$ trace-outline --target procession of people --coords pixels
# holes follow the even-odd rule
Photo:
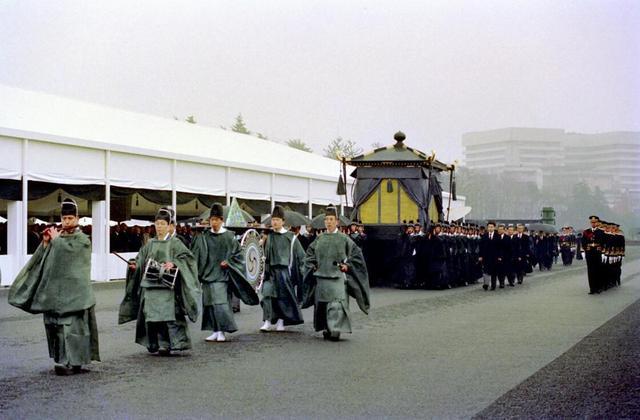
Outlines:
[[[160,208],[155,217],[155,236],[142,245],[136,257],[129,260],[123,299],[119,308],[118,324],[136,320],[134,340],[149,352],[165,356],[192,348],[188,320],[195,323],[201,315],[201,330],[212,332],[204,341],[218,343],[227,341],[237,329],[232,302],[234,297],[249,305],[262,305],[262,332],[282,332],[289,326],[305,323],[301,309],[313,306],[313,327],[325,340],[339,341],[343,333],[352,333],[351,297],[363,313],[368,314],[370,307],[369,279],[365,257],[367,237],[360,222],[340,227],[337,209],[331,205],[324,210],[324,228],[300,234],[299,227],[286,228],[285,209],[277,205],[273,208],[269,230],[263,232],[264,266],[262,281],[257,289],[246,278],[244,255],[234,232],[226,227],[222,205],[214,202],[209,213],[209,228],[187,240],[176,229],[175,211],[167,207]],[[460,223],[432,223],[424,233],[422,223],[404,223],[396,244],[397,286],[403,288],[446,289],[471,285],[482,279],[482,289],[488,291],[521,285],[537,264],[541,270],[550,270],[557,256],[566,267],[585,250],[590,294],[596,294],[620,284],[621,266],[625,253],[625,240],[618,224],[601,221],[597,216],[590,216],[591,227],[576,236],[572,227],[563,227],[560,235],[541,232],[529,232],[524,224],[506,225],[490,221],[484,225]],[[61,228],[50,227],[42,232],[42,239],[33,256],[18,275],[9,292],[9,303],[29,313],[42,313],[50,355],[55,363],[54,372],[59,375],[82,373],[92,360],[99,360],[98,331],[95,318],[95,299],[90,280],[91,241],[78,225],[78,205],[70,198],[61,203]]]

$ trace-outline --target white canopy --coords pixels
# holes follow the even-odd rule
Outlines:
[[[146,227],[154,225],[154,223],[150,221],[144,220],[135,219],[131,219],[126,221],[120,222],[128,227],[138,226],[141,227]]]
[[[78,223],[81,226],[86,226],[93,225],[93,221],[91,217],[80,217]],[[115,221],[109,221],[109,225],[112,226],[116,226],[118,223]]]
[[[171,119],[126,111],[66,98],[0,85],[0,146],[3,151],[3,158],[0,162],[0,179],[20,179],[22,174],[23,139],[28,139],[26,167],[30,180],[60,183],[87,184],[105,184],[107,177],[113,186],[167,190],[216,195],[229,194],[240,198],[297,202],[311,202],[319,204],[340,203],[339,197],[335,193],[340,166],[338,161],[251,136],[217,128],[191,124]],[[110,154],[107,163],[106,152]]]

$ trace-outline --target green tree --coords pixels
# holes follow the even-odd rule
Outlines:
[[[251,134],[251,131],[248,130],[243,119],[242,114],[238,114],[238,115],[235,120],[235,123],[231,128],[232,131],[244,134]]]
[[[290,147],[300,150],[312,153],[314,151],[300,139],[291,139],[286,142],[286,144]]]
[[[197,122],[194,116],[192,115],[190,115],[186,117],[185,121],[188,123],[192,124],[196,124]]]
[[[351,140],[346,140],[341,137],[336,137],[324,150],[323,148],[324,156],[333,159],[338,159],[339,156],[343,156],[347,158],[352,158],[359,155],[363,152],[361,148],[357,146],[355,142]]]
[[[257,132],[256,134],[256,138],[257,137],[264,140],[268,140],[268,139],[264,134]]]
[[[370,145],[373,149],[377,149],[383,147],[384,147],[382,143],[378,142],[375,142]]]

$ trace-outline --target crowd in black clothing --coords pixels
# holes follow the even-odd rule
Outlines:
[[[431,225],[426,234],[422,232],[421,224],[412,222],[403,225],[395,247],[396,257],[395,283],[398,288],[410,288],[445,289],[473,284],[484,278],[483,286],[486,290],[521,284],[527,274],[531,274],[536,265],[540,271],[551,269],[564,247],[569,249],[562,252],[564,265],[570,265],[575,253],[576,240],[574,235],[571,242],[553,233],[537,232],[530,233],[524,225],[498,225],[494,222],[489,222],[486,227],[473,224],[439,223]]]
[[[137,252],[151,239],[155,237],[155,228],[153,225],[144,227],[136,226],[129,227],[123,224],[111,227],[110,242],[110,252]],[[189,247],[196,232],[189,226],[175,226],[175,234],[181,239],[185,246]]]

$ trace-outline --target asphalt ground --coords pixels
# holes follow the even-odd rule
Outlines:
[[[640,299],[640,264],[638,248],[629,248],[630,258],[623,264],[623,285],[599,295],[588,295],[584,261],[568,268],[556,265],[551,272],[537,272],[518,286],[485,293],[479,284],[443,291],[373,290],[371,316],[357,312],[356,304],[352,304],[354,333],[338,343],[327,342],[311,329],[312,311],[303,311],[307,322],[284,333],[259,333],[261,309],[244,306],[237,318],[240,330],[228,343],[214,344],[203,342],[209,331],[199,331],[199,323],[190,325],[194,349],[169,359],[151,355],[134,343],[134,323],[116,326],[118,304],[122,297],[122,282],[96,286],[97,306],[102,362],[90,365],[90,373],[69,377],[56,377],[52,372],[41,317],[28,314],[7,305],[5,291],[0,292],[0,418],[359,418],[468,418],[478,414],[485,417],[536,417],[526,404],[535,405],[537,394],[528,391],[519,403],[504,404],[510,393],[567,356],[576,369],[600,369],[597,365],[603,358],[637,376],[637,367],[609,357],[611,348],[605,344],[583,357],[585,350],[573,351],[603,328],[608,332],[620,313]],[[580,378],[561,371],[546,379],[560,389]],[[586,400],[577,393],[565,405],[602,408],[602,399]],[[629,379],[610,368],[612,384],[627,383]],[[602,396],[614,406],[624,394]],[[602,413],[576,408],[576,413]],[[548,411],[547,417],[561,411]],[[504,411],[489,411],[504,406]]]
[[[565,353],[508,392],[475,417],[479,419],[512,418],[524,417],[529,418],[640,418],[640,301],[636,301],[621,313],[586,337]]]

